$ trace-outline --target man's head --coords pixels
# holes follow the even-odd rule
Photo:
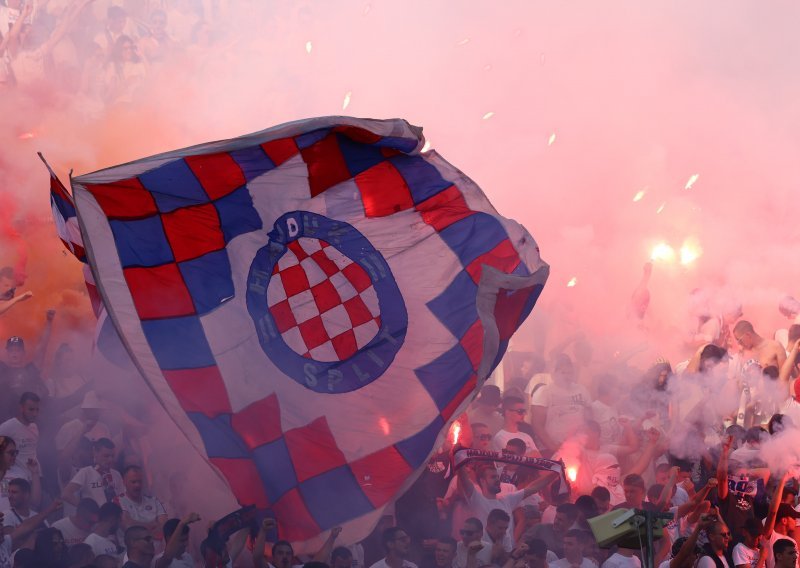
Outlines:
[[[122,513],[120,506],[111,502],[103,504],[99,509],[98,521],[98,525],[102,525],[108,528],[109,533],[116,533],[117,530],[121,521]]]
[[[76,516],[77,524],[86,530],[90,529],[97,523],[99,515],[99,507],[96,501],[90,498],[84,498],[79,501],[76,511]]]
[[[778,539],[773,545],[773,553],[775,561],[775,568],[793,568],[796,566],[798,557],[798,551],[795,543],[788,539]]]
[[[794,484],[785,486],[782,495],[781,503],[787,503],[793,506],[797,498],[798,493],[798,489],[797,485]]]
[[[68,552],[68,560],[70,566],[78,566],[82,567],[92,565],[95,559],[95,555],[90,545],[85,543],[78,543],[69,547]]]
[[[165,543],[169,542],[176,530],[180,522],[180,520],[176,518],[171,518],[165,522],[162,529]],[[180,535],[178,537],[178,541],[180,545],[177,556],[182,555],[186,550],[190,529],[188,525],[184,525]]]
[[[761,428],[757,426],[750,428],[746,431],[744,441],[748,444],[752,446],[756,446],[760,445],[762,438],[768,434]]]
[[[294,557],[294,553],[292,544],[285,540],[279,540],[272,546],[273,565],[277,568],[291,568]]]
[[[485,424],[481,423],[475,423],[471,425],[473,438],[472,445],[473,448],[481,450],[487,450],[491,448],[492,435],[491,435],[489,427]]]
[[[582,433],[585,438],[584,444],[587,449],[596,451],[600,449],[601,443],[601,427],[599,423],[593,420],[586,420],[581,430]]]
[[[501,509],[492,509],[487,518],[486,531],[487,535],[495,542],[499,542],[503,540],[506,535],[511,520],[509,514]]]
[[[759,520],[752,518],[747,518],[743,524],[741,532],[743,537],[744,544],[750,548],[753,549],[757,548],[760,540],[761,540],[764,528],[762,524]]]
[[[610,491],[605,487],[597,486],[592,489],[591,495],[597,506],[598,514],[604,514],[610,510]]]
[[[493,496],[497,495],[501,491],[500,481],[500,477],[496,469],[493,465],[482,465],[478,471],[478,478],[481,489],[487,494]]]
[[[555,533],[564,534],[571,528],[577,519],[578,511],[577,507],[571,503],[563,503],[557,506],[555,516],[553,522],[553,529]]]
[[[396,558],[404,559],[408,557],[410,548],[411,539],[404,529],[397,527],[392,527],[385,529],[382,535],[382,543],[387,556],[392,556]]]
[[[28,509],[30,503],[31,487],[30,483],[26,480],[21,478],[16,478],[9,481],[8,486],[8,495],[7,495],[10,506],[15,509],[20,509],[24,510]]]
[[[123,472],[123,483],[124,481],[126,495],[136,501],[140,500],[142,496],[144,484],[144,476],[142,468],[137,465],[128,465]]]
[[[93,443],[93,454],[94,464],[99,468],[105,470],[109,469],[114,459],[114,454],[115,446],[113,442],[107,438],[101,438]]]
[[[505,419],[506,425],[511,424],[517,424],[524,421],[527,411],[523,399],[515,396],[508,396],[503,399],[502,408]]]
[[[451,568],[456,555],[456,550],[457,544],[454,538],[448,537],[444,537],[437,540],[434,552],[435,563],[437,568]]]
[[[573,363],[570,357],[565,354],[559,354],[555,362],[554,369],[554,382],[559,383],[570,384],[575,382],[576,376]]]
[[[582,546],[580,540],[580,531],[576,529],[571,529],[566,532],[563,537],[563,544],[564,556],[571,564],[579,564],[583,555],[582,550]]]
[[[775,523],[775,530],[779,533],[793,538],[796,527],[796,520],[800,514],[794,510],[792,506],[786,503],[781,503],[778,507]]]
[[[528,549],[525,554],[525,560],[528,568],[546,568],[547,564],[546,560],[547,554],[547,546],[545,542],[539,539],[532,539],[525,542],[527,543]]]
[[[477,518],[471,517],[466,519],[459,532],[463,543],[467,545],[472,542],[482,540],[484,530],[483,523]]]
[[[333,549],[331,556],[331,568],[352,568],[353,558],[351,551],[345,547],[341,546]]]
[[[590,495],[580,495],[575,501],[575,506],[578,512],[578,518],[585,520],[598,516],[599,512],[595,501]]]
[[[129,559],[141,565],[148,566],[155,554],[154,540],[148,529],[142,526],[135,525],[128,528],[124,534],[124,542]]]
[[[10,366],[14,367],[18,367],[23,365],[25,361],[25,347],[24,340],[18,336],[12,336],[7,340],[6,345],[7,361]]]
[[[733,334],[737,343],[745,349],[752,349],[756,345],[759,338],[750,322],[745,320],[741,320],[733,327]]]
[[[646,492],[645,484],[643,478],[637,474],[628,474],[623,480],[623,489],[626,502],[629,505],[636,508],[641,508]]]
[[[506,443],[506,447],[502,451],[502,453],[519,457],[524,456],[527,447],[524,441],[518,438],[512,438]]]
[[[721,521],[717,521],[710,526],[707,530],[708,541],[713,550],[718,553],[726,550],[731,540],[731,532],[727,525]]]
[[[501,390],[495,385],[484,385],[481,390],[479,397],[474,401],[478,404],[491,409],[495,409],[501,404]]]
[[[30,424],[36,422],[39,414],[40,401],[40,397],[36,394],[32,392],[24,392],[20,398],[18,419],[24,424]]]

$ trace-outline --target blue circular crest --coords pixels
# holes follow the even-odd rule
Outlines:
[[[291,379],[314,392],[333,394],[356,390],[378,379],[390,365],[404,341],[408,322],[407,312],[402,296],[387,262],[363,234],[347,223],[305,211],[294,211],[282,215],[269,233],[269,242],[256,253],[248,274],[246,299],[248,311],[254,322],[262,349],[272,362]],[[327,281],[317,282],[312,287],[307,275],[292,256],[295,265],[283,272],[278,264],[284,256],[298,250],[303,258],[309,257],[298,246],[301,240],[323,247],[325,251],[334,250],[339,267],[318,249],[316,253],[327,269]],[[352,264],[343,271],[358,276],[358,292],[378,301],[370,308],[378,314],[365,312],[365,304],[356,298],[362,314],[369,313],[364,324],[334,301],[327,303],[331,297],[341,299],[341,289],[350,287],[337,271],[343,264]],[[314,358],[320,351],[312,348],[301,354],[297,347],[301,327],[304,337],[311,336],[312,346],[325,339],[322,349],[327,347],[328,356]],[[323,313],[300,325],[296,310],[306,310],[310,306]],[[279,306],[268,298],[268,292],[280,287]],[[348,336],[347,348],[338,349],[339,341],[344,335]],[[355,334],[347,326],[360,325],[361,334]],[[334,339],[328,336],[319,337],[320,333],[342,335]],[[323,315],[332,324],[322,326]],[[338,293],[333,283],[338,276]],[[357,335],[364,344],[355,344]],[[337,343],[335,354],[331,341]],[[293,339],[294,347],[286,342]]]

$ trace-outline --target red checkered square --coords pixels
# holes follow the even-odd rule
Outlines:
[[[162,370],[164,377],[185,412],[198,412],[212,418],[218,415],[232,412],[230,402],[224,382],[219,370],[216,366],[201,368],[177,370]]]
[[[134,302],[139,317],[143,320],[190,315],[195,313],[195,309],[192,299],[177,265],[172,263],[154,267],[143,267],[125,268],[123,272]]]
[[[353,327],[356,327],[371,321],[374,317],[361,297],[362,296],[356,296],[346,301],[345,300],[344,305]]]
[[[371,286],[371,281],[369,276],[361,266],[355,263],[352,263],[342,269],[342,273],[346,276],[348,280],[353,286],[358,293],[362,292]]]
[[[304,342],[308,350],[310,350],[325,343],[330,339],[320,316],[316,316],[308,320],[299,324],[298,326]]]
[[[252,450],[262,445],[278,439],[282,434],[280,408],[277,397],[273,394],[251,404],[233,415],[231,421],[232,426],[248,447]]]
[[[154,199],[150,192],[145,189],[137,177],[115,182],[111,184],[87,184],[86,188],[94,197],[107,217],[111,219],[135,219],[148,217],[157,213],[158,209]]]
[[[215,207],[211,204],[181,208],[162,215],[164,230],[177,263],[199,257],[210,252],[220,250],[225,247],[224,235],[221,229],[219,217]]]
[[[323,271],[329,277],[339,272],[339,267],[327,255],[324,248],[312,254],[311,257]]]
[[[465,201],[463,196],[456,186],[453,185],[417,205],[416,210],[420,212],[424,222],[430,225],[438,232],[459,220],[469,216],[474,213],[468,206]]]
[[[277,167],[298,153],[299,150],[294,139],[290,137],[271,141],[260,145],[270,159]]]
[[[328,311],[336,306],[341,304],[341,300],[335,286],[327,279],[317,285],[312,287],[311,290],[318,309],[321,314]]]
[[[209,461],[218,468],[228,482],[238,502],[243,506],[254,505],[260,509],[268,508],[270,504],[264,490],[264,486],[254,462],[248,459],[216,458],[212,457]]]
[[[302,150],[301,153],[308,169],[309,184],[311,197],[315,196],[335,185],[351,178],[350,174],[336,138],[335,134],[331,133],[321,140]]]
[[[351,329],[334,337],[331,341],[338,358],[341,360],[345,360],[354,354],[358,349],[356,339],[353,330]]]
[[[461,339],[460,342],[472,364],[474,370],[477,370],[483,355],[483,339],[484,335],[481,320],[476,320]]]
[[[513,291],[511,290],[499,289],[494,311],[495,318],[501,341],[509,339],[517,328],[522,311],[529,298],[534,291],[534,286]]]
[[[295,256],[299,261],[301,261],[309,256],[306,252],[301,245],[299,240],[296,240],[289,243],[287,247]]]
[[[374,507],[381,507],[394,497],[399,488],[413,471],[410,466],[393,445],[382,450],[350,463],[350,467],[359,485]]]
[[[292,328],[297,326],[297,323],[288,300],[284,300],[269,307],[271,313],[276,323],[279,332],[283,333]]]
[[[304,269],[298,264],[287,268],[280,271],[278,274],[284,289],[287,297],[291,297],[309,289],[309,283]]]
[[[297,488],[293,488],[279,499],[272,507],[276,517],[281,538],[291,541],[304,541],[319,535],[322,530],[314,520]]]
[[[292,460],[298,481],[301,483],[313,477],[340,466],[345,465],[347,461],[344,455],[338,447],[325,417],[320,417],[307,425],[285,432],[284,438]]]
[[[184,160],[200,182],[209,198],[214,200],[229,194],[247,182],[240,167],[228,153],[213,154],[198,156],[187,156]]]
[[[359,174],[354,178],[361,195],[366,217],[381,217],[391,215],[403,210],[412,209],[414,205],[410,191],[404,179],[398,170],[390,162],[386,161],[378,164]]]
[[[520,261],[518,254],[511,243],[508,239],[504,239],[492,250],[478,257],[465,268],[477,285],[480,281],[483,267],[485,265],[491,266],[507,274],[511,273],[519,265]]]

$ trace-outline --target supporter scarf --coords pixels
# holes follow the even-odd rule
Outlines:
[[[557,461],[541,458],[527,457],[501,453],[496,451],[472,449],[473,448],[462,448],[454,452],[453,457],[453,473],[467,463],[473,461],[491,461],[516,465],[544,471],[552,471],[559,474],[560,482],[558,493],[560,495],[570,492],[570,487],[565,474],[565,467],[563,461]]]

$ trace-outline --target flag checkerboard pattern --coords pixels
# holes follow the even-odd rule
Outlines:
[[[201,451],[222,474],[239,502],[274,510],[284,539],[308,543],[333,526],[350,524],[381,510],[409,483],[430,454],[439,435],[485,377],[478,374],[483,358],[490,356],[489,370],[500,361],[510,338],[534,306],[547,275],[532,238],[512,240],[502,221],[490,207],[474,209],[467,202],[488,203],[469,179],[453,182],[455,168],[420,153],[421,137],[403,121],[311,120],[307,124],[285,129],[184,151],[76,178],[72,184],[95,214],[87,230],[90,259],[98,265],[99,287],[114,314],[114,270],[120,267],[123,284],[159,373],[145,376],[153,384],[166,384],[184,414],[202,443]],[[255,181],[298,164],[306,174],[291,191],[309,203],[340,184],[354,184],[363,219],[385,222],[408,217],[421,222],[423,237],[435,237],[458,263],[449,280],[435,284],[441,290],[424,306],[451,336],[445,349],[415,366],[408,379],[418,381],[437,410],[426,425],[369,454],[348,458],[326,415],[309,415],[299,427],[286,428],[286,408],[278,391],[241,405],[232,404],[236,378],[224,375],[206,333],[207,317],[237,297],[231,243],[238,238],[271,230],[254,201]],[[345,361],[373,339],[381,324],[381,307],[369,273],[325,240],[304,237],[291,243],[272,273],[265,296],[282,339],[298,354],[312,361]],[[486,268],[523,284],[496,288],[492,314],[480,318],[476,302]],[[108,229],[115,245],[113,263],[92,254],[91,239]],[[486,324],[496,327],[497,345],[488,354],[485,345]],[[363,537],[371,527],[362,526],[349,535]],[[420,258],[419,274],[424,276],[426,259]],[[396,404],[416,405],[413,399]]]
[[[289,244],[287,253],[277,263],[267,291],[268,306],[283,338],[292,349],[305,357],[320,361],[345,360],[365,346],[379,332],[380,320],[377,295],[365,270],[326,242],[315,239],[302,238]]]

